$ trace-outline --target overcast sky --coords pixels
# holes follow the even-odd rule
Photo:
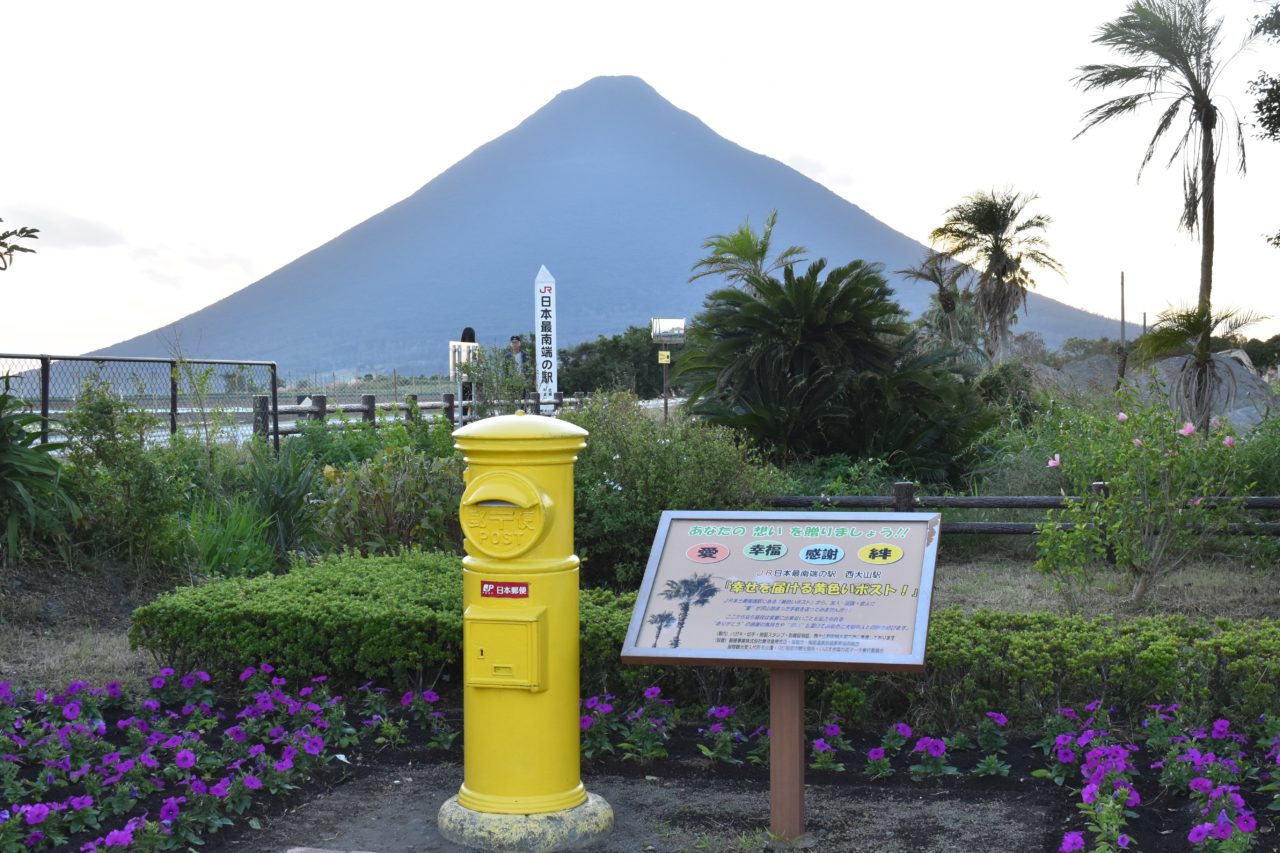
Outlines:
[[[598,75],[632,74],[737,144],[792,166],[922,243],[948,207],[976,190],[1007,186],[1041,196],[1032,210],[1054,217],[1047,237],[1067,276],[1038,275],[1040,292],[1073,305],[1117,317],[1119,273],[1126,272],[1129,320],[1195,302],[1199,244],[1176,228],[1181,202],[1181,165],[1165,169],[1171,147],[1134,180],[1158,114],[1147,109],[1074,140],[1084,111],[1105,96],[1080,92],[1070,81],[1082,63],[1109,60],[1091,41],[1099,25],[1124,11],[1120,0],[1057,3],[998,0],[897,2],[563,2],[513,3],[269,2],[0,2],[4,28],[0,67],[5,86],[0,127],[0,230],[21,224],[42,229],[36,255],[22,255],[0,277],[0,351],[74,354],[118,342],[184,316],[258,279],[406,196],[490,139],[510,129],[560,92]],[[1280,229],[1280,147],[1247,131],[1248,175],[1241,179],[1234,156],[1219,171],[1214,302],[1272,316],[1246,332],[1261,339],[1280,332],[1280,253],[1261,238]],[[1280,73],[1280,48],[1260,43],[1226,67],[1218,94],[1247,122],[1252,115],[1247,83],[1262,67]],[[1216,0],[1212,8],[1225,18],[1223,56],[1234,54],[1261,2]]]

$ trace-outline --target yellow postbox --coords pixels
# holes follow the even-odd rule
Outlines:
[[[454,432],[455,444],[468,462],[459,513],[467,551],[463,561],[463,628],[464,780],[457,796],[441,811],[440,828],[449,838],[484,849],[567,849],[578,844],[518,844],[511,838],[543,832],[527,822],[501,820],[502,816],[557,816],[556,826],[566,812],[583,815],[586,823],[571,830],[577,842],[610,829],[613,811],[600,798],[587,794],[580,777],[579,678],[579,561],[573,547],[573,463],[586,444],[587,431],[564,421],[521,413],[476,422]]]

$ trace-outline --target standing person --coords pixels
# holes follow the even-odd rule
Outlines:
[[[465,372],[460,374],[461,384],[461,401],[470,401],[473,397],[473,382]],[[468,325],[462,331],[459,339],[461,343],[474,345],[476,341],[475,330]],[[460,366],[470,361],[471,347],[460,348],[459,361]]]
[[[526,355],[522,349],[522,338],[518,335],[512,335],[510,339],[509,350],[505,356],[506,360],[512,361],[518,366],[523,367],[526,361]]]

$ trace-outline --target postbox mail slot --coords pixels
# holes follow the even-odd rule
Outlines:
[[[545,607],[492,609],[471,605],[464,612],[464,678],[468,686],[517,688],[537,692],[547,690]]]

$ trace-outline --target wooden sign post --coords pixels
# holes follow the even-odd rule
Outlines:
[[[770,779],[771,832],[789,840],[804,833],[804,690],[806,669],[923,671],[940,521],[937,513],[754,512],[668,511],[662,515],[620,659],[627,664],[753,666],[770,670]]]

